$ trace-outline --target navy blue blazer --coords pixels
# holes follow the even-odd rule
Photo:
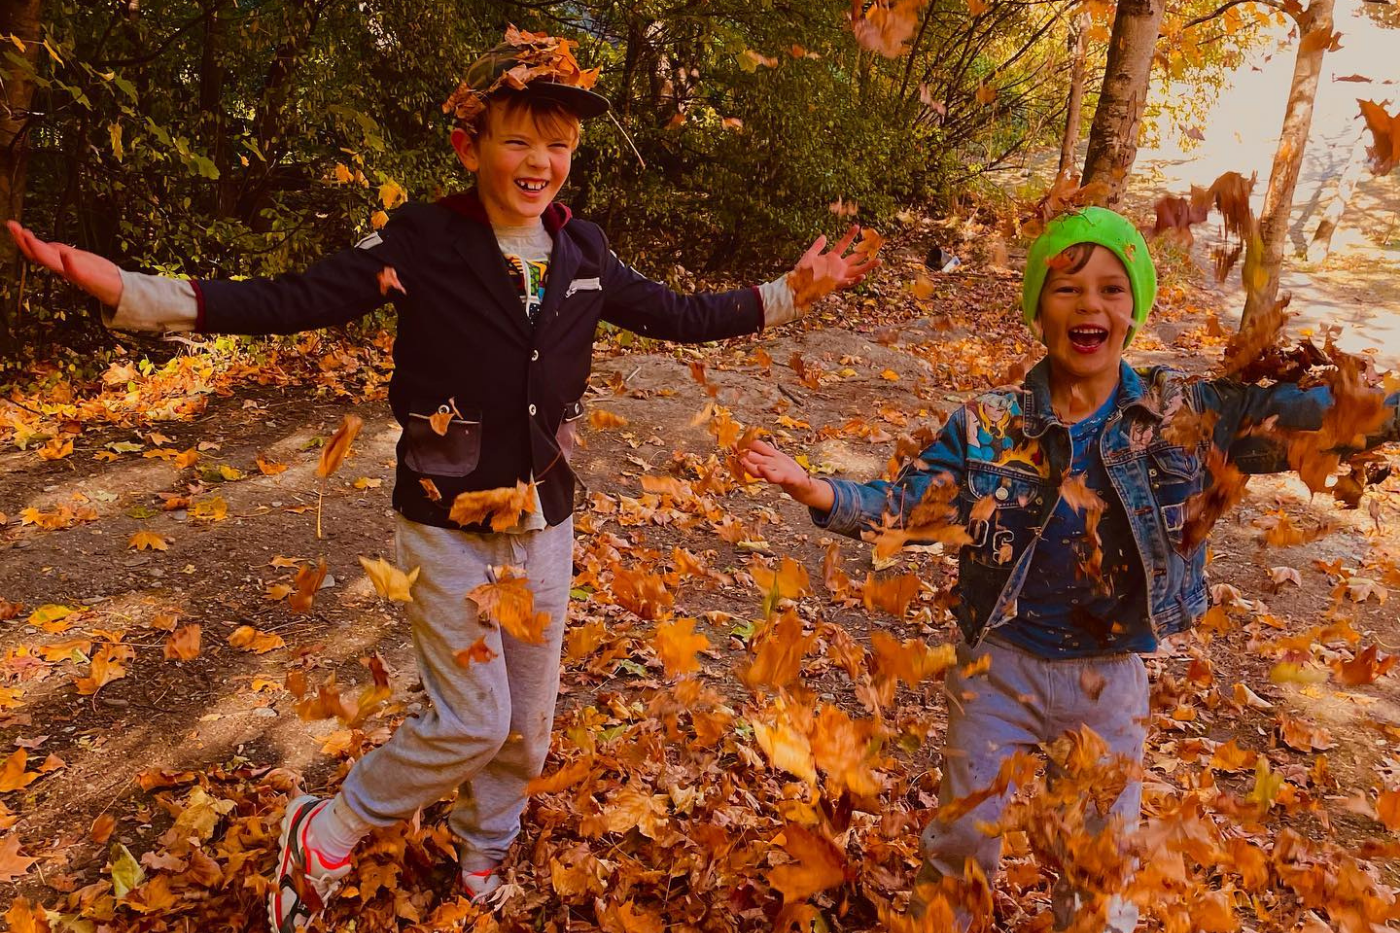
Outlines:
[[[303,272],[243,281],[196,281],[200,306],[197,330],[237,334],[290,333],[349,322],[392,300],[398,315],[389,401],[403,432],[399,442],[393,506],[409,520],[441,527],[459,527],[447,519],[453,499],[460,492],[498,488],[535,477],[546,522],[557,525],[572,513],[576,481],[567,457],[591,367],[593,338],[600,319],[648,337],[700,343],[756,332],[764,325],[758,289],[682,296],[634,271],[615,256],[599,226],[572,217],[564,205],[551,204],[543,219],[554,242],[542,307],[534,327],[527,322],[516,287],[475,190],[428,204],[407,204],[395,212],[377,240],[327,256]],[[437,434],[427,420],[443,406],[457,409],[446,435]],[[381,294],[380,273],[392,266],[406,293]],[[433,499],[421,479],[431,480],[440,497]]]

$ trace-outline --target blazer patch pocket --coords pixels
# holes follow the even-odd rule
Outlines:
[[[564,408],[560,424],[556,432],[556,440],[562,454],[566,461],[570,461],[577,442],[577,422],[584,416],[585,408],[581,399],[567,404]]]
[[[432,476],[459,477],[468,475],[476,469],[480,459],[482,426],[479,412],[454,413],[448,405],[441,405],[435,414],[411,412],[405,428],[405,464],[415,472]],[[445,430],[439,430],[445,423]]]
[[[564,298],[568,298],[580,291],[596,291],[602,288],[600,278],[595,277],[593,278],[577,278],[571,281],[566,290]]]

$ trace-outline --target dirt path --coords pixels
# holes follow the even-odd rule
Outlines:
[[[0,748],[27,753],[0,820],[34,864],[17,875],[25,898],[124,930],[261,928],[258,900],[271,852],[270,825],[294,779],[320,791],[334,786],[352,758],[421,705],[404,622],[374,591],[356,558],[393,557],[389,498],[396,431],[382,402],[344,400],[297,387],[249,387],[213,399],[195,421],[159,426],[163,439],[110,428],[82,432],[70,457],[44,462],[31,450],[0,454],[0,596],[16,609],[0,627]],[[814,638],[798,692],[859,721],[874,703],[870,676],[843,673],[843,659],[877,632],[940,643],[955,638],[946,609],[953,559],[934,547],[876,568],[864,543],[835,542],[853,581],[919,576],[900,613],[864,609],[858,596],[823,585],[828,543],[790,500],[716,480],[712,494],[669,498],[643,489],[642,477],[674,477],[703,489],[716,451],[714,403],[740,423],[766,426],[817,469],[865,479],[882,472],[898,438],[937,424],[965,394],[993,384],[1030,343],[1012,314],[1016,277],[972,269],[938,279],[935,298],[918,306],[904,292],[921,245],[918,237],[869,295],[832,308],[803,327],[715,348],[603,354],[589,405],[626,418],[626,426],[588,432],[580,471],[592,494],[579,519],[578,577],[557,748],[558,761],[612,762],[614,776],[578,796],[547,795],[533,806],[512,876],[526,891],[501,922],[550,929],[650,930],[691,917],[696,929],[768,929],[780,903],[768,880],[785,821],[801,821],[802,788],[766,764],[750,736],[786,693],[750,692],[738,678],[762,629],[760,573],[786,555],[805,566],[814,590],[794,605]],[[1376,510],[1341,511],[1286,478],[1255,481],[1243,506],[1220,523],[1210,568],[1222,614],[1207,638],[1151,661],[1157,692],[1147,813],[1162,813],[1226,741],[1270,763],[1291,789],[1281,826],[1348,846],[1386,836],[1364,805],[1400,766],[1400,712],[1393,675],[1353,687],[1326,680],[1327,668],[1378,644],[1381,659],[1400,648],[1400,625],[1387,592],[1400,586],[1400,479],[1372,489]],[[833,823],[851,854],[847,887],[818,896],[817,908],[833,930],[876,929],[879,904],[903,901],[919,828],[936,786],[942,699],[936,685],[922,684],[879,707],[890,734],[880,757],[882,792],[818,798],[821,824]],[[339,929],[450,928],[475,914],[443,895],[449,852],[439,806],[417,826],[381,836],[359,867],[358,892],[332,915]],[[664,739],[677,728],[654,621],[689,618],[707,639],[689,721],[701,746],[701,712],[733,727],[703,767]],[[1185,287],[1134,351],[1139,360],[1208,368],[1220,344],[1204,332],[1202,294]],[[348,699],[374,680],[370,656],[387,667],[391,699],[363,722],[304,721],[284,684],[292,671],[316,684],[332,673]],[[350,411],[367,419],[353,457],[328,485],[319,541],[315,529],[317,447]],[[1049,883],[1034,869],[997,895],[1007,928],[1033,921]],[[309,614],[295,615],[273,589],[322,556],[330,573]],[[146,867],[146,884],[122,906],[110,897],[119,843]],[[1296,525],[1334,524],[1334,533],[1291,547],[1264,546],[1260,536],[1285,515]],[[115,648],[126,675],[86,695],[76,680],[97,673],[90,659]],[[202,650],[190,661],[165,656],[168,628],[200,625]],[[24,508],[96,513],[59,531],[21,524]],[[1324,682],[1270,682],[1279,660],[1302,662]],[[243,626],[282,639],[260,654],[228,643]],[[200,462],[185,469],[142,452],[203,446]],[[1217,771],[1220,786],[1247,794],[1254,765]],[[130,536],[145,529],[165,538],[166,550],[131,550]],[[122,441],[141,445],[107,464],[92,456]],[[160,493],[193,496],[189,507],[163,511]],[[107,843],[92,840],[102,814],[116,820]],[[44,605],[77,610],[64,618],[31,614]],[[1239,705],[1236,684],[1248,685],[1259,702]],[[680,547],[704,570],[681,571]],[[256,458],[290,466],[264,476]]]

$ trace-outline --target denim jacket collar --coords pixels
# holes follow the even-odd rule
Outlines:
[[[1049,388],[1050,362],[1047,356],[1039,361],[1026,375],[1022,392],[1023,432],[1029,438],[1039,438],[1053,425],[1063,425],[1054,412]],[[1125,362],[1120,360],[1120,375],[1114,407],[1120,412],[1133,408],[1139,408],[1154,420],[1160,421],[1163,416],[1154,397],[1146,392],[1141,378],[1135,370]]]

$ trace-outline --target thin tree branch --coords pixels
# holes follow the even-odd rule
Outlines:
[[[1210,13],[1197,17],[1183,25],[1182,30],[1189,29],[1209,21],[1221,15],[1229,9],[1242,3],[1255,2],[1274,8],[1285,13],[1289,12],[1285,4],[1276,0],[1230,0]]]

